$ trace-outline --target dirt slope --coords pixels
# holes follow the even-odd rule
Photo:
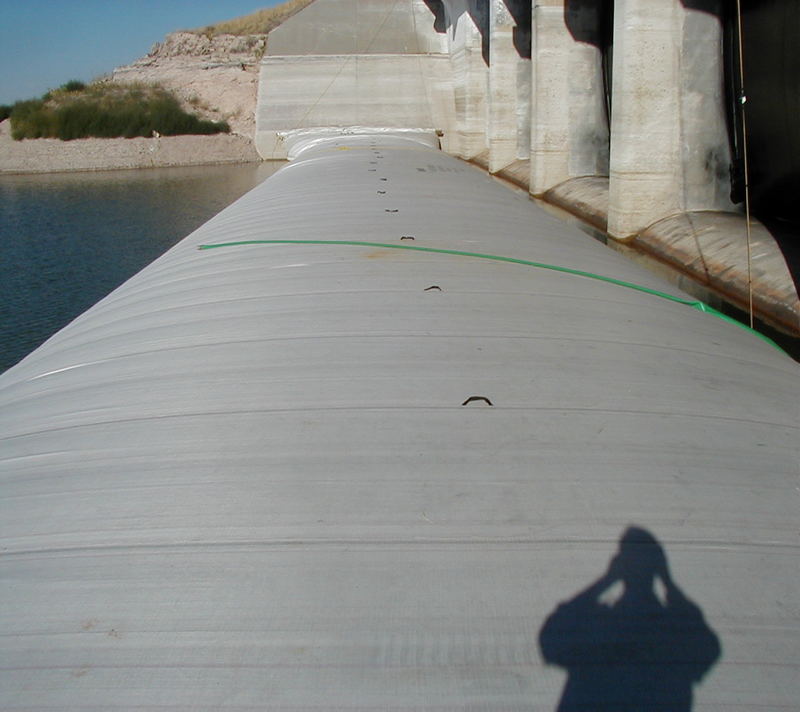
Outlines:
[[[112,75],[113,81],[158,83],[175,92],[183,102],[187,110],[216,121],[223,120],[229,123],[232,132],[252,139],[255,131],[255,114],[258,80],[258,63],[264,51],[266,35],[220,35],[212,37],[188,32],[177,32],[168,35],[162,43],[156,44],[148,55],[128,65],[115,69]]]

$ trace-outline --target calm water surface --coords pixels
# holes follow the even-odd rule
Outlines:
[[[11,367],[50,336],[280,167],[282,162],[256,164],[41,175],[0,176],[0,372]]]

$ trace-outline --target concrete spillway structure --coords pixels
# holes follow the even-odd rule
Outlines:
[[[692,307],[690,298],[462,162],[434,149],[433,134],[307,137],[294,160],[0,376],[0,598],[0,705],[5,709],[539,710],[572,709],[790,709],[800,696],[800,611],[797,607],[800,401],[797,364],[752,332]]]
[[[265,158],[285,158],[287,140],[295,131],[324,127],[384,127],[438,130],[444,151],[474,162],[573,213],[607,233],[611,245],[674,271],[697,296],[722,300],[747,311],[751,306],[757,318],[786,333],[800,337],[800,304],[795,283],[779,245],[761,221],[744,219],[740,88],[733,4],[715,0],[596,0],[317,0],[271,33],[261,71],[255,145]],[[799,98],[789,68],[798,64],[785,48],[797,43],[787,36],[783,52],[761,50],[771,40],[762,28],[748,57],[748,85],[759,106],[752,106],[753,118],[762,120],[751,134],[754,196],[770,194],[755,207],[774,201],[793,204],[800,165],[795,165],[800,133],[793,128]],[[767,9],[747,11],[761,3],[745,3],[745,29],[781,25],[781,18],[800,17],[798,0],[775,0]],[[782,231],[797,217],[784,206],[779,216],[768,206],[756,211],[765,221],[779,217]],[[780,175],[770,176],[770,166],[780,166]]]
[[[296,131],[333,127],[433,129],[447,123],[453,100],[446,41],[433,27],[433,17],[423,0],[396,0],[390,4],[355,0],[336,0],[332,2],[314,2],[270,34],[268,53],[262,63],[257,118],[256,146],[264,158],[286,158],[291,135]]]

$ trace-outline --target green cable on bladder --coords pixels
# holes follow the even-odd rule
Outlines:
[[[303,240],[277,239],[275,240],[247,240],[199,245],[198,250],[206,250],[238,246],[279,244],[298,245],[328,245],[353,246],[405,250],[476,258],[517,264],[579,276],[642,292],[670,301],[685,305],[702,312],[711,314],[725,321],[738,326],[754,334],[778,350],[784,352],[772,339],[729,316],[700,301],[683,298],[630,282],[585,271],[561,266],[498,255],[412,245],[383,243],[364,241],[334,240]]]

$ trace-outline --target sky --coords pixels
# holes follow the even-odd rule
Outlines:
[[[72,79],[87,82],[147,54],[153,44],[162,40],[167,33],[177,30],[195,28],[245,15],[255,10],[279,4],[280,0],[0,0],[0,100],[0,104],[13,104],[16,100],[33,98]]]

